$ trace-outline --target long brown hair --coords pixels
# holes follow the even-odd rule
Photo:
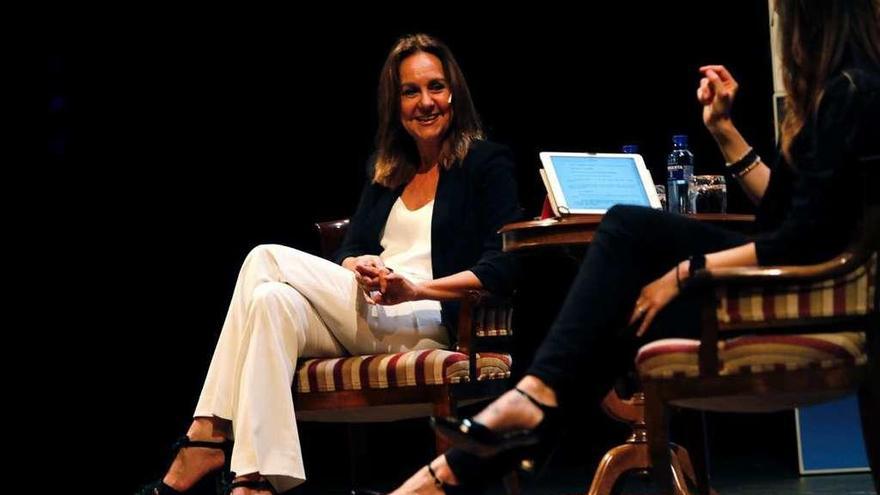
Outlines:
[[[781,127],[781,140],[782,150],[788,162],[792,164],[790,151],[793,140],[803,128],[810,115],[817,110],[824,86],[832,75],[840,69],[848,50],[855,50],[874,64],[880,66],[880,33],[878,29],[880,0],[776,0],[776,10],[779,15],[783,79],[786,91],[785,114]]]
[[[394,188],[409,181],[415,173],[419,165],[419,157],[415,142],[404,128],[400,120],[400,87],[399,66],[404,59],[418,52],[425,52],[436,56],[441,62],[453,96],[451,121],[439,157],[439,164],[447,170],[465,157],[472,143],[483,138],[483,131],[464,76],[448,47],[437,39],[426,34],[414,34],[401,37],[394,45],[387,57],[380,74],[378,93],[378,128],[376,137],[377,157],[373,181],[387,187]]]

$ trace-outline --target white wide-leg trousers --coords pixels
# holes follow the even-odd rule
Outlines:
[[[281,245],[261,245],[251,251],[242,265],[229,308],[194,415],[198,417],[220,417],[231,421],[235,440],[230,467],[238,476],[257,472],[267,477],[280,492],[304,482],[305,476],[294,411],[291,387],[298,358],[398,352],[448,346],[448,335],[440,323],[440,304],[435,301],[415,301],[393,306],[369,306],[351,271],[324,259]]]

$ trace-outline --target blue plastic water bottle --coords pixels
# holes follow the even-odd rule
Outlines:
[[[688,135],[673,135],[673,148],[667,158],[667,208],[670,212],[683,214],[689,213],[688,186],[689,180],[693,173],[694,158],[688,147]]]

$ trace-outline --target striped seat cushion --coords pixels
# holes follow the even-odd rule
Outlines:
[[[867,359],[865,351],[865,335],[859,331],[822,334],[745,336],[719,342],[720,376],[781,370],[793,370],[812,367],[829,368],[853,364],[864,364]],[[636,357],[636,366],[641,377],[651,379],[664,379],[699,375],[698,358],[699,341],[687,339],[664,339],[647,344],[640,349]]]
[[[864,315],[874,310],[877,261],[877,253],[874,253],[863,266],[836,278],[811,284],[797,284],[743,289],[730,286],[719,287],[717,295],[719,302],[717,313],[718,320],[721,325],[770,320],[853,315]]]
[[[308,359],[299,363],[295,378],[294,389],[300,393],[371,389],[383,389],[423,385],[436,385],[460,383],[470,381],[468,355],[458,352],[434,349],[399,353],[333,358]],[[511,356],[507,354],[493,353],[477,353],[477,380],[501,379],[510,377]]]

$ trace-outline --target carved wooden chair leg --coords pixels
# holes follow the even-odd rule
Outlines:
[[[650,466],[647,444],[647,436],[644,417],[644,393],[634,393],[631,399],[623,400],[613,388],[606,396],[602,403],[602,407],[608,416],[614,419],[628,424],[633,430],[624,444],[613,448],[605,454],[599,464],[587,495],[610,495],[624,474],[631,471],[641,471],[646,473]]]
[[[673,493],[676,495],[690,495],[690,491],[688,490],[687,479],[680,461],[680,457],[674,453],[674,449],[670,448],[670,467],[672,474]]]
[[[629,443],[615,447],[607,452],[600,462],[587,495],[610,495],[614,487],[622,475],[629,471],[636,470],[646,470],[650,465],[646,444]]]
[[[710,495],[718,495],[716,491],[710,487],[707,489],[702,488],[704,482],[708,485],[708,480],[704,481],[701,481],[696,472],[687,449],[674,443],[670,445],[671,449],[671,456],[678,459],[684,474],[694,487],[697,487],[698,494],[706,493]]]
[[[670,443],[671,457],[676,459],[686,477],[696,486],[697,484],[697,478],[689,454],[686,449],[674,443]]]

